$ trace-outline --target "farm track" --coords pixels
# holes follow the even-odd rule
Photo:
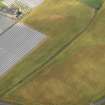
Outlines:
[[[22,81],[25,81],[33,75],[33,73],[37,72],[38,73],[42,72],[43,71],[39,69],[41,69],[45,67],[46,67],[47,63],[48,65],[50,61],[51,61],[61,53],[63,52],[61,51],[63,51],[69,46],[77,39],[84,33],[93,22],[96,16],[97,16],[97,12],[99,12],[95,10],[93,15],[89,22],[84,28],[84,29],[80,31],[82,32],[80,32],[71,40],[63,45],[62,48],[58,49],[58,51],[54,54],[49,57],[48,60],[47,60],[40,66],[34,70],[34,71],[27,75],[21,80],[11,87],[1,94],[0,95],[1,96],[3,96],[13,89],[15,88],[22,83],[24,82]]]

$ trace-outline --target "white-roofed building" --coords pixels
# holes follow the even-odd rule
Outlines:
[[[16,2],[14,1],[18,1],[25,5],[26,5],[31,8],[38,6],[39,4],[43,2],[43,0],[4,0],[3,3],[8,6],[12,5],[12,4]]]

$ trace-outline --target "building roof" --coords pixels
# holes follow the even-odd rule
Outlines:
[[[43,0],[16,0],[19,1],[28,6],[32,8],[43,2]],[[4,0],[3,2],[7,5],[9,6],[10,5],[14,3],[16,1],[14,0]]]

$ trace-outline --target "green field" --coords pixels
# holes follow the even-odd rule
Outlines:
[[[6,7],[5,6],[2,2],[4,0],[0,0],[0,8],[2,7]]]
[[[33,28],[47,35],[48,38],[46,42],[38,48],[33,50],[32,52],[19,63],[15,66],[12,69],[7,75],[1,78],[0,87],[0,95],[2,99],[7,100],[13,102],[21,103],[24,105],[89,105],[91,101],[95,101],[105,95],[105,81],[104,77],[105,73],[105,42],[105,13],[104,15],[105,8],[105,4],[100,2],[96,2],[96,0],[89,0],[93,2],[84,1],[84,2],[77,0],[47,0],[36,9],[32,11],[30,15],[23,19],[22,23],[23,22]],[[97,10],[93,5],[98,5],[101,10],[95,11]],[[101,8],[100,6],[101,3]]]

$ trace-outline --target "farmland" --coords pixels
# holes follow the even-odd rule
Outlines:
[[[39,31],[47,35],[48,38],[46,42],[35,50],[33,49],[32,53],[31,53],[15,66],[10,71],[7,75],[1,78],[0,87],[0,95],[2,99],[7,100],[13,102],[21,103],[24,105],[36,105],[40,104],[45,105],[89,105],[93,101],[99,99],[105,95],[105,81],[104,77],[105,73],[105,64],[104,66],[105,58],[105,28],[104,30],[105,24],[105,6],[104,2],[103,5],[99,2],[92,2],[92,4],[85,2],[74,0],[64,0],[66,1],[60,0],[47,0],[42,4],[37,9],[33,10],[31,14],[23,19],[22,22]],[[95,8],[93,4],[93,3],[95,3]],[[99,9],[97,11],[97,5]]]

